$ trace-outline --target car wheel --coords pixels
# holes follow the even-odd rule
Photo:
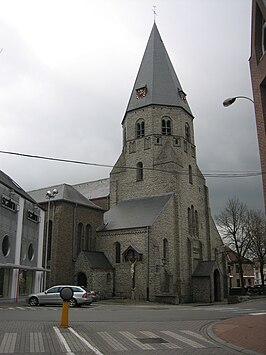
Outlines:
[[[71,307],[72,308],[77,306],[77,302],[76,299],[72,298],[69,300],[69,307]]]
[[[29,300],[30,307],[31,306],[37,306],[39,303],[37,297],[31,297]]]

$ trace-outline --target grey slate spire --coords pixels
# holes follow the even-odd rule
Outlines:
[[[174,69],[157,28],[156,23],[154,23],[139,70],[131,95],[126,112],[130,111],[153,104],[154,105],[163,105],[168,106],[181,107],[191,115],[193,116],[185,98],[185,94],[182,89]],[[141,95],[138,96],[139,90]]]

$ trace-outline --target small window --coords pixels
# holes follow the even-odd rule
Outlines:
[[[79,223],[77,227],[77,241],[76,248],[77,254],[78,256],[81,251],[82,249],[82,244],[84,240],[84,228],[83,223]]]
[[[145,125],[144,121],[138,121],[136,125],[136,137],[139,138],[143,137],[145,134]]]
[[[171,135],[171,120],[166,118],[162,119],[162,135]]]
[[[173,145],[176,146],[180,146],[180,139],[178,137],[174,137],[173,140]]]
[[[2,252],[4,256],[8,256],[8,255],[10,251],[10,239],[8,235],[5,235],[4,239],[3,237],[2,246]]]
[[[188,123],[186,123],[185,128],[185,139],[187,142],[191,142],[191,135],[190,128]]]
[[[120,263],[121,261],[121,246],[119,242],[116,242],[115,245],[115,261],[116,263]]]
[[[93,247],[92,242],[92,228],[90,224],[87,224],[86,227],[86,232],[84,236],[84,239],[82,243],[82,250],[85,251],[91,251]]]
[[[192,172],[192,168],[190,164],[189,167],[189,183],[192,184],[193,184]]]
[[[138,162],[137,164],[136,175],[136,181],[142,181],[143,179],[143,164],[142,162]]]
[[[164,237],[163,244],[163,259],[165,260],[162,260],[166,263],[168,262],[169,256],[169,247],[168,240],[165,238]]]
[[[157,145],[161,145],[162,143],[162,137],[158,135],[159,136],[155,135],[157,136],[154,136],[154,144]]]
[[[34,256],[34,249],[32,244],[31,242],[28,248],[28,258],[31,262],[33,260]]]
[[[190,235],[192,235],[192,219],[191,210],[192,209],[188,208],[187,219],[188,217],[188,230]]]

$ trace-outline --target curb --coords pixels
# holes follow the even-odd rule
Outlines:
[[[217,336],[212,330],[213,326],[219,323],[219,321],[212,324],[207,327],[206,331],[209,337],[215,341],[215,342],[219,343],[224,346],[230,349],[250,355],[261,355],[263,354],[250,350],[246,349],[225,341]]]

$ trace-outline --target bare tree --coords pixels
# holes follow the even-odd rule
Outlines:
[[[243,290],[244,288],[243,265],[243,261],[251,245],[251,241],[247,226],[248,215],[248,211],[246,205],[241,202],[236,198],[229,199],[226,206],[222,212],[216,217],[217,223],[219,227],[225,243],[227,245],[233,250],[235,251],[237,260],[239,267],[240,283]]]
[[[263,287],[264,291],[264,275],[263,271],[266,260],[266,219],[264,214],[260,211],[249,210],[248,215],[248,230],[249,236],[251,240],[250,248],[252,255],[259,264],[260,273]]]

